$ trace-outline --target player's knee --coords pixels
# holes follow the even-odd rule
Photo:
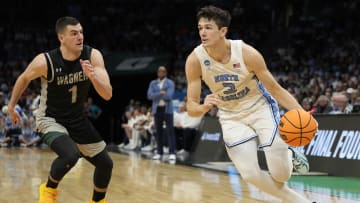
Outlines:
[[[255,183],[256,181],[256,177],[255,173],[245,173],[241,174],[241,176],[244,180],[246,182],[251,183]]]
[[[77,162],[80,157],[78,153],[72,153],[74,154],[68,155],[67,156],[63,158],[66,165],[66,168],[72,168]]]
[[[113,161],[108,154],[104,151],[93,158],[93,163],[95,166],[97,168],[101,170],[109,170],[111,171],[113,167]]]
[[[256,184],[258,180],[259,177],[261,177],[260,174],[260,168],[259,170],[253,169],[247,168],[249,169],[241,169],[239,170],[240,174],[244,181],[249,183]]]
[[[113,166],[113,162],[111,158],[110,157],[106,157],[108,158],[104,159],[102,164],[100,164],[101,166],[102,167],[108,170],[112,170]]]
[[[272,161],[274,162],[269,162],[268,165],[269,172],[272,177],[275,181],[280,182],[282,183],[287,181],[290,179],[292,171],[292,165],[288,164],[288,162],[286,161]]]
[[[283,183],[284,182],[288,181],[290,179],[291,175],[291,169],[289,168],[282,168],[282,170],[279,169],[279,168],[276,170],[271,170],[269,171],[272,177],[275,181]]]

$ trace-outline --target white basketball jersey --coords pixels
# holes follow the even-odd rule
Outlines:
[[[210,89],[212,93],[216,94],[223,100],[222,104],[218,106],[220,110],[228,111],[232,111],[236,112],[248,109],[261,99],[266,99],[271,104],[277,103],[275,101],[254,74],[248,71],[243,59],[242,50],[243,40],[229,40],[231,45],[231,56],[229,61],[226,65],[215,60],[210,56],[202,45],[197,46],[194,51],[201,65],[202,73],[202,79]]]

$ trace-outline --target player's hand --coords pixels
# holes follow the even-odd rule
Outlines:
[[[312,116],[312,120],[313,118],[316,123],[317,129],[319,126],[319,125],[316,119]]]
[[[94,65],[93,67],[89,60],[84,60],[80,59],[80,63],[82,67],[82,69],[85,75],[89,77],[90,78],[91,78],[95,75],[94,70],[95,70]]]
[[[308,114],[309,112],[312,118],[315,122],[318,129],[318,125],[319,126],[317,121],[314,117],[315,112],[313,111],[308,111],[307,110]]]
[[[210,94],[206,96],[204,100],[204,104],[203,105],[209,110],[214,106],[215,106],[219,105],[222,101],[218,95],[214,94]]]
[[[12,125],[13,129],[14,128],[16,124],[21,125],[22,121],[22,119],[18,112],[14,110],[16,109],[12,108],[8,108],[8,113],[11,119]]]

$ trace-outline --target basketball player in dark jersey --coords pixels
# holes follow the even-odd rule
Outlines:
[[[99,50],[83,44],[84,40],[83,29],[79,21],[75,18],[66,16],[58,19],[56,23],[56,30],[58,38],[60,42],[60,47],[48,52],[38,54],[18,78],[14,86],[8,109],[13,125],[20,122],[21,118],[14,108],[20,97],[31,81],[38,78],[41,78],[41,96],[39,108],[36,114],[36,126],[38,130],[42,135],[42,138],[58,156],[52,163],[48,179],[46,183],[41,184],[40,191],[39,203],[56,203],[57,187],[62,178],[67,174],[81,156],[95,166],[94,177],[94,189],[91,203],[99,202],[105,203],[105,195],[111,178],[113,163],[105,148],[106,144],[88,119],[84,113],[84,103],[87,99],[89,89],[92,84],[96,91],[104,100],[110,100],[112,96],[112,88],[108,74],[105,68],[103,57]]]

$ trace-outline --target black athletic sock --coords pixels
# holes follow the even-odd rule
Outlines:
[[[92,200],[96,202],[101,200],[105,198],[105,196],[106,192],[98,192],[94,190],[93,195],[93,196]]]
[[[49,178],[51,177],[49,177],[47,182],[46,187],[49,187],[55,189],[58,187],[58,183],[54,182]]]

